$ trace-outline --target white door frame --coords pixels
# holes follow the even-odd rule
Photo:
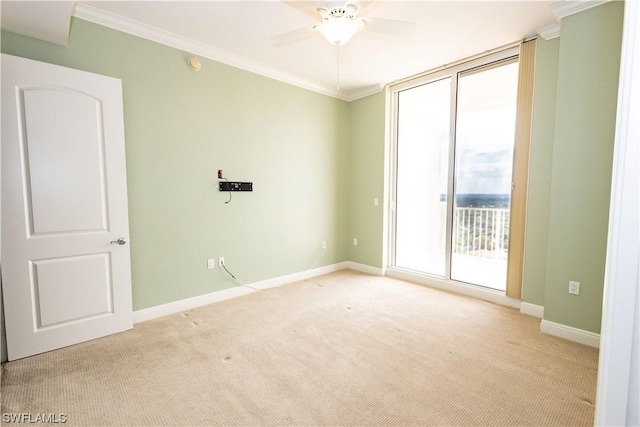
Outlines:
[[[640,123],[638,119],[640,115],[640,3],[626,0],[625,4],[616,129],[605,281],[595,416],[595,425],[606,426],[639,425],[640,421],[640,350],[640,301],[639,201],[640,189]]]

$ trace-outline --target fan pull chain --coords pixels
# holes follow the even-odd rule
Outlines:
[[[340,91],[340,46],[336,44],[336,60],[337,66],[336,81],[336,85],[337,91]]]

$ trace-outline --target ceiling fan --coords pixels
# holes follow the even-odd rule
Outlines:
[[[285,1],[290,5],[320,20],[318,24],[294,30],[272,37],[273,41],[277,44],[287,44],[296,42],[319,33],[330,43],[337,46],[345,45],[357,32],[363,30],[392,35],[407,36],[413,32],[416,23],[410,22],[361,16],[363,12],[374,2],[370,1],[357,2],[348,0],[325,3],[313,1]]]

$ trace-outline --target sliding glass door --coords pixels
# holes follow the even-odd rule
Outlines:
[[[480,285],[506,291],[507,258],[509,231],[510,205],[518,75],[518,63],[514,60],[459,74],[458,87],[456,128],[455,203],[453,219],[453,248],[451,260],[451,279]]]
[[[396,177],[395,182],[395,241],[393,265],[418,272],[504,291],[506,287],[507,257],[509,238],[509,217],[518,73],[518,56],[513,56],[469,69],[461,67],[448,73],[442,72],[433,79],[406,85],[394,92]]]
[[[401,243],[396,246],[396,265],[441,276],[445,275],[447,215],[446,211],[449,161],[451,77],[429,83],[398,93],[397,172],[397,216],[396,231],[397,241]]]

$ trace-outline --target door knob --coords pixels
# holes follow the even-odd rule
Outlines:
[[[111,241],[110,244],[126,245],[125,244],[131,239],[127,239],[125,238],[121,237],[116,240]]]

